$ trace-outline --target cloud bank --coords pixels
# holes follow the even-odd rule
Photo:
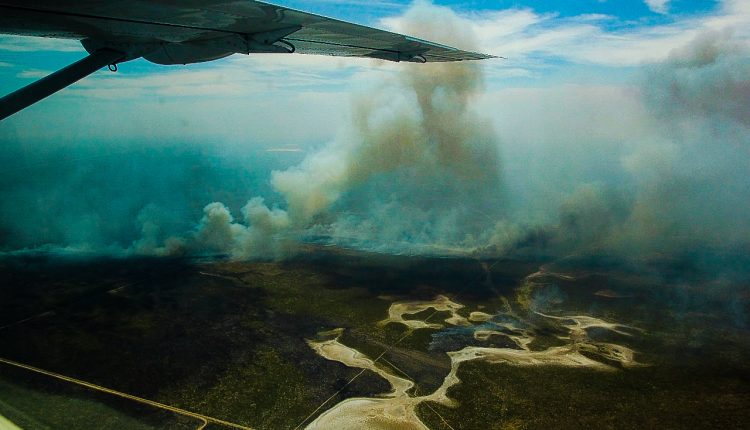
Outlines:
[[[670,0],[644,0],[649,9],[656,13],[664,14],[668,13]]]

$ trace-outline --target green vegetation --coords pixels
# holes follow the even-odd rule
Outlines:
[[[527,368],[472,362],[462,366],[458,374],[463,382],[448,393],[460,402],[461,407],[454,409],[435,404],[429,405],[455,429],[579,429],[583,428],[612,429],[658,428],[663,429],[710,428],[743,428],[750,420],[750,394],[747,389],[748,370],[670,366],[652,366],[612,372],[545,367]],[[425,404],[418,411],[430,428],[437,429],[443,428],[440,418]]]
[[[24,430],[76,429],[108,430],[115,429],[142,430],[163,428],[193,430],[200,422],[191,418],[178,416],[171,413],[140,405],[62,382],[51,381],[45,376],[40,376],[12,368],[4,367],[0,373],[0,413]]]
[[[588,273],[581,265],[573,268],[575,279],[544,277],[531,289],[523,278],[538,270],[538,262],[411,258],[317,249],[285,263],[199,262],[169,259],[66,261],[48,258],[5,259],[0,266],[0,356],[184,409],[260,429],[291,429],[349,397],[377,396],[390,391],[387,382],[371,372],[356,370],[318,356],[305,342],[326,330],[344,329],[339,341],[374,359],[383,355],[377,366],[413,380],[420,396],[439,388],[451,366],[446,351],[471,345],[515,347],[505,336],[493,336],[487,341],[474,340],[472,333],[443,323],[450,313],[440,311],[429,320],[447,328],[408,330],[403,324],[380,324],[394,301],[430,300],[441,293],[466,306],[459,312],[467,318],[472,311],[514,313],[536,336],[531,348],[537,351],[562,344],[560,327],[527,310],[537,308],[554,315],[583,314],[634,325],[631,336],[590,329],[588,335],[595,341],[623,344],[637,351],[637,360],[650,366],[606,372],[548,367],[524,368],[470,361],[460,366],[460,383],[448,392],[461,404],[458,408],[423,403],[418,412],[433,430],[446,428],[443,418],[455,429],[574,428],[739,428],[750,421],[747,410],[750,374],[750,337],[729,313],[747,314],[748,298],[725,288],[721,293],[686,282],[615,268]],[[195,428],[194,420],[0,365],[0,413],[26,428],[106,429]],[[423,320],[435,312],[430,309],[407,317]]]

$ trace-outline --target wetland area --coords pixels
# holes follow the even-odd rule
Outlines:
[[[719,283],[696,269],[665,260],[636,266],[602,261],[532,261],[394,256],[313,247],[286,262],[240,262],[176,259],[85,259],[44,255],[7,256],[0,263],[0,407],[0,428],[51,429],[249,428],[254,429],[410,429],[687,428],[743,428],[750,419],[750,332],[746,326],[750,286],[741,277]]]

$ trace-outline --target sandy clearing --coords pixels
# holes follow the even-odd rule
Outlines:
[[[465,319],[456,312],[464,306],[440,295],[434,301],[410,302],[396,302],[390,306],[387,318],[379,324],[396,323],[402,324],[412,329],[431,327],[439,330],[443,325],[417,320],[404,320],[404,315],[415,314],[430,308],[451,312],[451,317],[444,321],[449,324],[475,328],[473,335],[476,340],[486,340],[493,336],[506,336],[517,345],[519,349],[467,346],[459,350],[447,353],[451,361],[451,368],[440,387],[431,394],[418,397],[409,395],[407,391],[414,386],[413,382],[378,366],[375,361],[358,351],[338,342],[344,329],[338,329],[323,334],[336,335],[335,339],[323,341],[308,341],[309,345],[322,357],[353,367],[371,370],[391,383],[392,391],[383,398],[355,398],[344,400],[322,414],[307,426],[308,430],[340,429],[407,430],[429,430],[416,413],[417,406],[424,401],[436,402],[454,408],[459,404],[448,396],[449,389],[460,383],[458,373],[462,363],[478,360],[493,364],[502,364],[521,367],[544,366],[587,368],[598,371],[617,371],[617,368],[583,354],[584,352],[610,361],[618,362],[624,367],[639,366],[633,350],[622,345],[592,342],[585,331],[594,327],[632,336],[621,329],[631,327],[584,315],[568,316],[553,316],[536,312],[540,316],[559,322],[560,328],[567,329],[569,335],[559,337],[567,341],[566,345],[535,351],[529,347],[535,338],[532,330],[519,327],[524,324],[509,322],[489,322],[493,316],[480,312],[472,312],[473,318]],[[500,315],[507,319],[514,319],[512,314],[508,313]],[[474,326],[470,321],[482,323]]]

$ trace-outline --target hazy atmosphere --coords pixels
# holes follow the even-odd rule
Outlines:
[[[741,0],[725,0],[707,5],[684,2],[646,2],[641,18],[593,1],[587,10],[546,11],[542,5],[468,8],[461,4],[374,2],[367,15],[357,17],[354,3],[304,2],[307,9],[506,58],[477,63],[421,65],[299,56],[237,56],[205,65],[155,67],[141,60],[123,64],[117,74],[103,71],[1,124],[0,175],[0,246],[5,253],[41,249],[100,255],[227,255],[237,259],[277,259],[294,254],[300,243],[330,243],[386,253],[453,255],[615,256],[630,259],[701,254],[746,255],[750,242],[750,37],[750,7]],[[82,56],[77,43],[5,36],[0,39],[2,90],[6,92]]]
[[[78,41],[0,35],[0,94],[8,94],[80,59],[90,71],[126,55],[149,57],[109,66],[15,114],[34,94],[3,98],[0,109],[0,267],[0,430],[67,429],[420,430],[741,429],[750,422],[750,55],[750,0],[584,0],[561,2],[534,0],[290,0],[271,5],[251,0],[94,0],[85,2],[0,0],[0,33],[77,34],[94,51],[89,57]],[[309,16],[290,7],[344,21]]]

